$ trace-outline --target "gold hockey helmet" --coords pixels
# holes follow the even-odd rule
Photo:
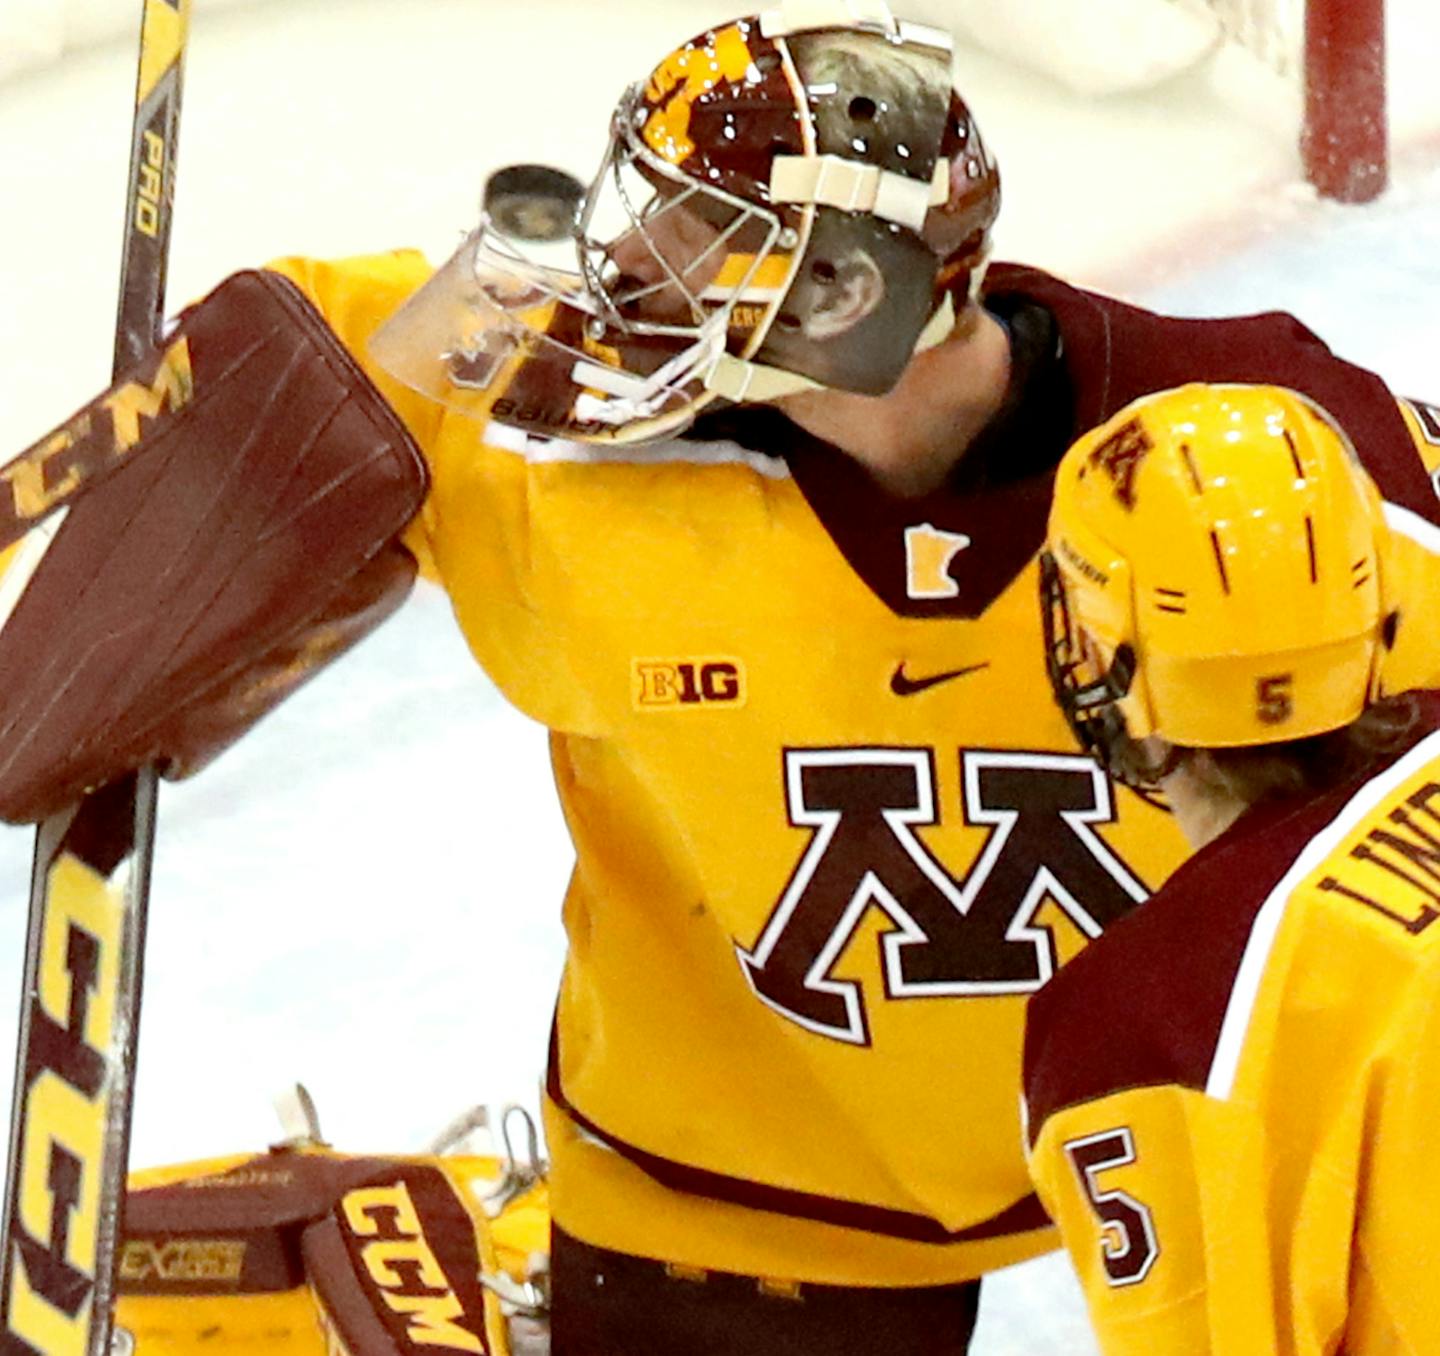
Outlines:
[[[1272,386],[1193,384],[1141,398],[1074,444],[1060,465],[1040,575],[1052,691],[1080,741],[1122,780],[1153,786],[1155,770],[1142,776],[1115,754],[1118,745],[1154,734],[1179,747],[1229,747],[1285,741],[1339,728],[1357,717],[1377,690],[1379,663],[1393,620],[1386,602],[1384,565],[1390,542],[1379,495],[1342,430],[1317,405],[1295,392]]]

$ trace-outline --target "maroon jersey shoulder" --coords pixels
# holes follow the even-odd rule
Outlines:
[[[1308,797],[1256,804],[1219,837],[1179,867],[1159,891],[1134,912],[1117,921],[1028,1001],[1024,1050],[1024,1086],[1032,1142],[1053,1113],[1128,1088],[1165,1085],[1204,1089],[1236,975],[1258,912],[1310,841],[1337,817],[1360,790],[1417,741],[1440,728],[1440,689],[1413,693],[1419,716],[1412,738],[1381,765],[1327,792]]]
[[[1338,806],[1330,796],[1319,800],[1256,806],[1221,837],[1181,865],[1158,893],[1074,959],[1028,1002],[1024,1056],[1025,1091],[1032,1141],[1052,1113],[1128,1088],[1165,1085],[1204,1088],[1233,984],[1257,913],[1308,842],[1336,813]]]
[[[857,462],[792,430],[763,445],[786,456],[802,494],[855,573],[895,614],[944,620],[978,618],[1013,583],[1043,541],[1054,470],[1069,443],[1140,396],[1196,381],[1274,383],[1310,396],[1340,423],[1386,499],[1440,524],[1440,504],[1394,397],[1377,375],[1341,359],[1295,317],[1279,311],[1216,319],[1168,317],[1070,285],[1039,269],[997,262],[987,273],[985,302],[1008,314],[1039,306],[1054,318],[1064,379],[1024,395],[1032,401],[1064,401],[1070,408],[1044,423],[1042,446],[1013,445],[1036,434],[1035,427],[1003,427],[984,451],[1000,472],[976,489],[946,485],[917,500],[886,496]],[[948,570],[953,590],[940,597],[907,595],[907,531],[921,523],[967,543]],[[1003,474],[1006,463],[1031,468],[1019,477]]]
[[[1069,284],[1043,271],[1025,266],[996,264],[987,276],[987,297],[1017,292],[1049,308],[1059,325],[1067,367],[1075,387],[1077,434],[1097,425],[1139,396],[1196,381],[1278,384],[1311,397],[1343,427],[1385,499],[1440,522],[1440,506],[1391,391],[1377,374],[1336,356],[1320,338],[1293,315],[1278,311],[1219,318],[1168,317]]]

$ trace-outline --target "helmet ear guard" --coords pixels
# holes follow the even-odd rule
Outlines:
[[[1128,786],[1144,799],[1168,811],[1159,793],[1160,780],[1174,767],[1179,751],[1167,745],[1158,761],[1129,727],[1123,708],[1132,699],[1138,672],[1135,650],[1128,640],[1119,642],[1106,661],[1074,618],[1060,565],[1050,550],[1041,550],[1038,563],[1047,674],[1053,696],[1080,748],[1116,781]]]
[[[1050,689],[1079,746],[1116,780],[1148,794],[1157,788],[1159,771],[1146,759],[1139,741],[1154,729],[1138,669],[1130,606],[1131,588],[1129,564],[1097,539],[1087,539],[1083,524],[1072,522],[1070,535],[1052,538],[1039,557],[1042,628]],[[1076,579],[1085,580],[1086,588],[1076,588]]]

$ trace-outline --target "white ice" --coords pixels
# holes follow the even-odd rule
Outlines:
[[[551,788],[542,732],[509,712],[465,654],[442,596],[424,589],[396,619],[193,782],[162,788],[132,1155],[137,1166],[262,1147],[276,1136],[270,1096],[296,1078],[314,1092],[328,1138],[347,1150],[415,1150],[469,1102],[533,1101],[562,945],[557,908],[570,856]],[[599,154],[609,100],[679,39],[730,9],[711,0],[529,0],[522,6],[487,0],[296,0],[211,11],[199,0],[186,85],[170,295],[179,304],[233,270],[283,252],[334,254],[415,243],[441,257],[473,218],[483,173],[513,159],[545,160],[583,171]],[[1321,203],[1300,183],[1292,138],[1242,104],[1224,103],[1198,71],[1155,90],[1093,102],[972,49],[958,54],[960,78],[1002,163],[1008,199],[998,249],[1140,301],[1196,314],[1288,307],[1405,393],[1440,400],[1440,97],[1423,59],[1440,49],[1440,20],[1429,0],[1392,0],[1394,175],[1388,195],[1364,209]],[[59,421],[107,380],[133,71],[130,43],[118,41],[0,84],[0,455],[10,455]],[[1067,1269],[1054,1257],[1012,1270],[990,1284],[975,1355],[1094,1351]],[[0,1049],[12,1044],[24,930],[30,832],[0,830]]]

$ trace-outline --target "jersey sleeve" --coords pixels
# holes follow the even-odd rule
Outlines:
[[[426,577],[444,587],[471,652],[513,706],[551,729],[581,735],[599,734],[605,725],[586,670],[585,639],[572,621],[596,600],[585,597],[586,573],[574,556],[551,549],[558,539],[594,541],[585,495],[568,496],[562,509],[543,486],[558,477],[531,461],[523,438],[508,438],[488,418],[489,407],[504,392],[503,378],[477,394],[470,410],[459,412],[405,385],[376,362],[369,349],[372,336],[434,272],[426,259],[413,250],[327,261],[289,257],[270,263],[310,299],[412,433],[428,465],[431,490],[402,537]]]
[[[1274,1223],[1266,1218],[1262,1130],[1253,1114],[1190,1089],[1168,1085],[1126,1090],[1054,1113],[1040,1129],[1029,1160],[1038,1195],[1057,1224],[1078,1276],[1101,1350],[1108,1356],[1172,1356],[1198,1352],[1235,1354],[1277,1350],[1269,1237]]]
[[[1261,815],[1183,864],[1158,894],[1065,967],[1028,1004],[1024,1073],[1030,1172],[1075,1267],[1102,1351],[1113,1356],[1322,1351],[1287,1345],[1297,1222],[1305,1225],[1305,1270],[1318,1292],[1304,1301],[1304,1311],[1342,1319],[1353,1177],[1343,1172],[1306,1173],[1326,1126],[1292,1118],[1277,1130],[1262,1096],[1213,1096],[1207,1091],[1218,1041],[1258,911],[1311,833],[1311,821],[1276,811],[1288,826],[1281,834]],[[1348,1072],[1326,1069],[1341,1084]]]
[[[1376,1338],[1365,1350],[1428,1351],[1440,1349],[1440,1288],[1434,1282],[1434,1260],[1440,1253],[1440,1156],[1436,1152],[1436,1128],[1440,1123],[1440,937],[1431,940],[1428,929],[1419,938],[1429,953],[1417,967],[1404,1002],[1396,1005],[1389,1038],[1372,1067],[1367,1100],[1374,1109],[1365,1148],[1364,1202],[1355,1233],[1351,1327]]]
[[[1379,914],[1324,888],[1292,904],[1256,993],[1234,1084],[1215,1091],[1214,1078],[1156,1074],[1197,1019],[1194,1003],[1169,1004],[1167,1021],[1147,1006],[1143,975],[1086,965],[1126,934],[1124,922],[1067,968],[1031,1002],[1025,1078],[1031,1176],[1076,1269],[1101,1350],[1110,1356],[1283,1352],[1311,1356],[1338,1350],[1416,1352],[1440,1347],[1440,1293],[1430,1280],[1431,1261],[1440,1251],[1440,1160],[1434,1153],[1435,1124],[1440,1123],[1440,932],[1433,913]],[[1185,974],[1174,969],[1163,977],[1184,998]],[[1146,920],[1143,908],[1129,921],[1132,940]],[[1077,1079],[1075,1068],[1088,1062],[1099,1072]],[[1164,891],[1145,908],[1165,908]]]

